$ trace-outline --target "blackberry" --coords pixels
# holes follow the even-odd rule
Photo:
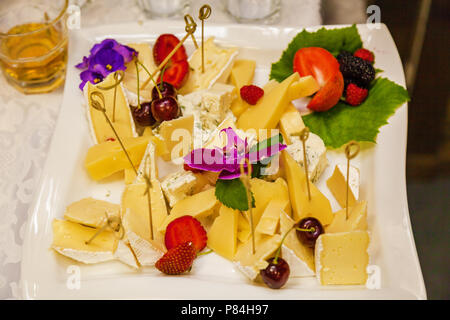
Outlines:
[[[373,66],[369,62],[362,59],[358,57],[353,56],[351,53],[344,51],[337,56],[337,59],[340,65],[340,70],[346,80],[350,81],[355,83],[361,87],[367,88],[372,81],[374,80],[375,76],[375,70]]]

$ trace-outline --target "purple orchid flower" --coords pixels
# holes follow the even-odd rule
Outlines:
[[[227,136],[227,144],[223,149],[217,148],[212,149],[204,148],[194,149],[191,153],[184,157],[185,164],[191,168],[205,171],[220,172],[219,179],[229,180],[237,178],[241,176],[240,166],[246,158],[250,164],[270,158],[287,147],[286,145],[279,143],[257,150],[248,151],[248,144],[247,139],[241,139],[231,127],[221,130],[221,132],[225,132]],[[244,171],[247,172],[247,162],[244,162]]]
[[[84,86],[88,81],[95,84],[94,80],[99,79],[103,80],[108,74],[118,70],[126,70],[125,64],[133,60],[138,54],[138,52],[132,48],[121,44],[113,39],[105,39],[100,43],[96,44],[91,48],[89,57],[83,57],[83,61],[75,66],[75,67],[84,71],[80,75],[81,81],[80,88],[82,91]],[[101,74],[101,77],[97,76]]]

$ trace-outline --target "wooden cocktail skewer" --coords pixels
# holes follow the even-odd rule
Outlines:
[[[149,220],[150,236],[151,240],[154,240],[153,223],[152,211],[151,206],[151,198],[150,191],[152,186],[151,181],[146,172],[144,174],[144,178],[146,185],[146,191],[147,192],[143,193],[147,195],[148,206],[149,212]]]
[[[108,227],[113,231],[115,236],[119,232],[120,232],[118,237],[117,238],[121,240],[124,236],[125,234],[121,220],[121,218],[117,216],[109,216],[105,211],[106,220],[103,226],[98,229],[97,231],[89,240],[85,241],[85,244],[88,245],[100,234],[105,231]]]
[[[202,72],[203,74],[205,70],[204,65],[204,56],[205,58],[204,49],[204,20],[205,20],[209,18],[211,14],[211,7],[208,5],[206,4],[202,6],[199,11],[199,19],[201,20],[202,24],[202,30],[201,34],[202,40]]]
[[[158,67],[156,68],[151,77],[145,81],[141,87],[142,90],[149,82],[153,80],[153,78],[166,64],[183,44],[190,35],[193,35],[196,29],[196,24],[190,24],[185,27],[186,34],[174,48]]]
[[[240,164],[240,172],[241,174],[240,179],[242,182],[245,188],[248,202],[248,208],[251,232],[252,242],[252,254],[255,254],[255,244],[254,225],[253,220],[252,205],[252,201],[251,186],[250,181],[252,173],[252,167],[248,159],[246,157]],[[247,164],[247,173],[245,173],[244,163],[245,164]]]
[[[308,197],[309,201],[311,201],[311,197],[310,184],[308,172],[308,166],[306,150],[306,141],[309,137],[309,130],[306,126],[300,133],[299,137],[302,142],[303,152],[303,159],[304,167],[306,178]]]
[[[196,29],[197,25],[194,20],[192,16],[188,14],[187,13],[184,17],[184,18],[186,25],[187,26],[191,26],[191,25],[195,26]],[[198,49],[198,45],[195,38],[194,34],[191,34],[191,37],[193,42],[196,49]]]
[[[114,124],[115,120],[116,98],[117,91],[117,87],[123,80],[124,76],[124,72],[122,70],[118,70],[114,72],[114,77],[115,83],[114,85],[106,86],[107,87],[103,86],[97,85],[97,88],[103,90],[109,90],[113,88],[114,88],[113,110],[112,117],[112,121]]]
[[[346,146],[345,149],[345,153],[347,160],[346,184],[346,219],[348,219],[348,215],[349,197],[349,174],[350,160],[356,157],[360,150],[360,146],[358,142],[354,141],[350,141]],[[354,151],[352,153],[352,147],[354,147]]]

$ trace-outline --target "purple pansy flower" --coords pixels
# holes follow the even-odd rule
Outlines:
[[[221,130],[221,132],[225,132],[227,136],[227,144],[223,149],[217,148],[212,149],[204,148],[194,149],[191,153],[184,157],[185,164],[194,169],[215,172],[220,172],[219,179],[229,180],[237,178],[241,176],[240,165],[245,159],[248,159],[249,163],[253,164],[271,157],[286,148],[286,145],[279,143],[257,150],[249,151],[247,139],[241,139],[231,127]],[[247,171],[247,163],[244,163],[244,170]]]
[[[91,48],[89,57],[83,57],[83,61],[75,66],[75,67],[84,71],[80,75],[81,81],[80,88],[82,91],[84,86],[88,81],[95,84],[98,80],[102,81],[108,74],[118,70],[126,70],[125,64],[129,62],[138,55],[138,52],[132,48],[122,45],[113,39],[105,39],[100,43],[96,44]]]

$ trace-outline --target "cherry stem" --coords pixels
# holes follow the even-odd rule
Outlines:
[[[162,95],[159,89],[157,84],[156,83],[153,78],[153,76],[145,66],[144,64],[139,61],[136,61],[139,63],[149,76],[150,79],[153,83],[156,88],[157,91],[160,99],[162,99]]]
[[[275,264],[279,263],[278,262],[278,258],[281,252],[281,248],[284,241],[286,237],[293,229],[306,232],[314,232],[316,228],[312,227],[308,229],[300,228],[295,227],[295,225],[285,233],[278,248],[273,261],[271,261]]]
[[[312,227],[308,229],[300,228],[294,228],[299,231],[310,232],[314,232],[316,229],[313,227]]]

